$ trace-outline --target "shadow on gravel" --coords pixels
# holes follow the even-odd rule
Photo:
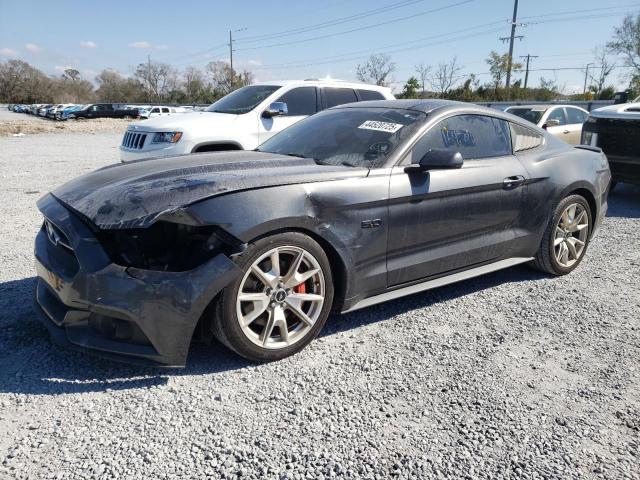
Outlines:
[[[251,363],[239,357],[218,343],[211,345],[193,344],[186,369],[181,370],[167,370],[129,366],[98,358],[86,353],[75,352],[52,345],[45,329],[38,321],[32,309],[32,294],[34,278],[29,278],[0,283],[0,393],[54,395],[144,388],[165,385],[171,376],[214,374],[249,367]],[[412,310],[419,309],[506,283],[544,279],[544,275],[525,266],[518,266],[448,286],[403,298],[344,315],[332,315],[320,336],[326,336],[347,331],[385,320]],[[608,217],[640,218],[640,187],[620,184],[610,196]]]
[[[40,395],[57,395],[148,388],[167,384],[169,376],[201,375],[235,370],[255,365],[243,359],[216,342],[211,345],[193,344],[186,369],[167,370],[132,366],[98,358],[88,353],[78,352],[56,346],[50,342],[46,329],[41,325],[32,309],[31,300],[34,278],[0,283],[0,306],[4,315],[0,321],[0,393]],[[428,307],[433,304],[469,294],[508,282],[542,279],[543,275],[526,267],[515,267],[509,269],[365,309],[347,315],[332,315],[320,336],[326,336],[382,321],[411,310]]]
[[[363,309],[355,312],[340,316],[335,316],[330,319],[321,336],[329,335],[357,328],[366,325],[386,320],[390,318],[413,310],[427,308],[435,304],[471,294],[507,283],[546,279],[547,275],[523,265],[509,268],[489,274],[409,296]]]
[[[627,218],[640,218],[640,186],[628,184],[618,184],[614,190],[610,193],[608,201],[609,206],[607,214],[608,217]]]

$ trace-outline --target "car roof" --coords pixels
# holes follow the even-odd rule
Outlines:
[[[559,107],[565,107],[576,108],[587,111],[583,108],[575,105],[567,104],[528,104],[524,105],[511,105],[507,107],[507,109],[520,108],[538,109],[542,109],[546,110],[550,108]]]
[[[365,101],[340,105],[332,108],[334,109],[347,108],[392,108],[419,111],[427,114],[436,110],[445,108],[449,109],[464,108],[471,108],[476,111],[478,110],[493,114],[497,111],[496,110],[474,104],[457,101],[434,99],[401,99],[399,100],[385,100]]]
[[[386,87],[358,82],[353,82],[334,79],[306,79],[302,80],[280,80],[257,82],[251,85],[274,85],[282,87],[296,84],[318,86],[325,86],[361,89],[390,92],[390,88]]]

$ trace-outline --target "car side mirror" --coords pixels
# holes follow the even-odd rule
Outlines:
[[[266,118],[270,118],[278,116],[286,116],[288,113],[288,108],[286,102],[272,102],[266,110],[263,111],[262,116]]]
[[[559,126],[560,125],[560,121],[556,119],[548,119],[542,128],[546,129],[546,128]]]
[[[460,152],[444,149],[431,149],[420,159],[419,163],[410,165],[405,168],[405,172],[421,172],[440,169],[460,169],[463,165],[463,157]]]

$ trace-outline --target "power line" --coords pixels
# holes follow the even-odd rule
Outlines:
[[[463,0],[440,7],[411,15],[360,27],[338,32],[298,40],[265,45],[260,46],[243,48],[237,49],[237,51],[242,51],[263,49],[303,43],[337,36],[373,28],[398,22],[411,19],[433,13],[453,8],[474,2],[476,0]]]
[[[305,26],[270,34],[264,34],[238,38],[237,42],[242,43],[246,43],[282,37],[321,29],[335,26],[375,15],[415,4],[424,2],[426,0],[404,0],[384,7],[378,8],[343,17],[341,17],[315,24]]]

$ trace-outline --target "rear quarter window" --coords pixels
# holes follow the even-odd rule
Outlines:
[[[534,149],[541,146],[544,140],[542,135],[530,129],[517,124],[511,123],[510,125],[512,133],[513,149],[514,153],[521,152]]]
[[[377,91],[358,89],[356,91],[360,101],[384,100],[385,98],[383,94]]]
[[[343,104],[357,102],[358,100],[355,93],[354,89],[340,88],[325,88],[324,90],[327,106],[329,108]]]

